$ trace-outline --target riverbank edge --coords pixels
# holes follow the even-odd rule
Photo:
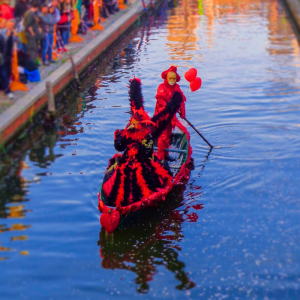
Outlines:
[[[53,94],[55,95],[64,89],[74,78],[74,73],[71,62],[69,60],[61,66],[43,80],[39,84],[0,115],[0,142],[3,146],[10,141],[30,120],[37,113],[46,106],[47,102],[45,82],[52,82]],[[131,7],[129,11],[122,16],[107,28],[103,30],[103,32],[79,51],[73,55],[73,58],[76,69],[79,74],[108,48],[113,43],[121,36],[125,33],[127,29],[135,23],[145,12],[142,2],[140,2]],[[147,8],[151,7],[150,0],[145,0]],[[155,5],[163,1],[161,0],[154,0]]]
[[[287,6],[293,18],[298,31],[299,34],[300,32],[300,4],[299,0],[283,0]]]

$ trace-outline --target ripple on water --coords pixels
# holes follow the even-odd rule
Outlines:
[[[281,1],[274,0],[234,1],[184,0],[178,3],[171,1],[123,37],[98,65],[87,73],[80,92],[69,92],[67,104],[59,119],[56,133],[45,133],[37,128],[28,145],[11,156],[18,161],[0,181],[0,232],[1,236],[0,253],[1,273],[5,279],[0,294],[4,299],[89,299],[119,297],[126,299],[145,295],[147,299],[159,297],[174,298],[234,299],[299,299],[299,212],[300,127],[299,116],[299,45]],[[129,119],[127,93],[128,79],[134,76],[141,77],[146,108],[150,115],[154,113],[156,88],[161,82],[160,71],[176,64],[181,75],[190,67],[196,67],[203,82],[199,92],[191,93],[187,82],[183,79],[180,84],[187,97],[187,118],[215,146],[212,151],[190,127],[195,166],[186,185],[181,185],[170,195],[164,207],[159,207],[138,219],[138,223],[129,224],[111,236],[101,230],[97,205],[97,195],[108,160],[114,154],[113,139],[115,129],[123,128]]]

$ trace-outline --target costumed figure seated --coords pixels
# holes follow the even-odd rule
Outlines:
[[[157,156],[153,151],[153,140],[159,138],[162,133],[168,128],[172,128],[171,123],[177,111],[182,107],[183,99],[183,93],[176,91],[172,94],[163,108],[154,117],[150,118],[144,108],[144,102],[141,90],[141,83],[140,79],[135,78],[130,80],[129,98],[131,111],[130,110],[131,118],[125,129],[115,131],[114,145],[116,150],[124,153],[115,155],[109,161],[108,170],[104,177],[101,194],[105,205],[124,209],[129,206],[136,211],[137,207],[133,208],[131,205],[138,206],[142,199],[154,199],[161,190],[167,187],[171,187],[173,178],[171,173],[161,162]],[[105,210],[100,206],[100,211]],[[146,205],[145,202],[139,205]]]
[[[181,93],[183,100],[181,104],[179,113],[181,118],[185,119],[185,106],[186,98],[181,90],[179,85],[177,83],[181,79],[177,72],[177,67],[171,66],[167,71],[162,72],[161,76],[165,81],[158,86],[156,97],[157,101],[155,109],[155,115],[157,115],[166,108],[166,107],[171,100],[172,96],[174,92]],[[169,146],[172,130],[175,126],[182,127],[175,114],[171,122],[169,123],[166,128],[159,137],[157,145],[158,149],[158,158],[163,161],[166,160],[170,161],[175,160],[169,156],[167,151],[165,151]]]

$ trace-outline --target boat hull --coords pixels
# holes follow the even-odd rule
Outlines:
[[[100,191],[98,197],[99,202],[98,207],[101,212],[110,212],[114,210],[118,211],[120,215],[118,226],[115,228],[126,226],[126,224],[134,223],[137,218],[146,214],[151,216],[151,212],[156,211],[172,204],[172,197],[167,197],[176,186],[184,184],[189,178],[189,173],[192,168],[191,161],[192,148],[191,147],[189,134],[185,127],[179,122],[171,134],[169,153],[177,159],[169,165],[173,175],[173,180],[171,185],[160,191],[152,194],[148,199],[140,199],[142,200],[129,206],[119,207],[118,208],[106,205],[106,200],[102,192],[102,186],[100,187]],[[156,150],[156,141],[154,144],[154,150]]]

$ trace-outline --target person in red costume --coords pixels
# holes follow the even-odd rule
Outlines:
[[[179,85],[177,83],[181,79],[177,72],[177,67],[172,66],[167,70],[162,72],[161,76],[164,82],[160,84],[157,90],[156,98],[157,100],[155,110],[155,115],[164,109],[166,105],[170,100],[174,92],[181,92],[183,96],[183,101],[181,105],[179,114],[181,118],[185,118],[185,106],[186,98],[181,90]],[[168,154],[168,152],[164,150],[169,147],[170,138],[172,133],[172,129],[178,120],[177,119],[176,114],[172,120],[172,124],[169,124],[165,131],[162,133],[158,139],[157,148],[158,146],[158,157],[160,160],[175,161]]]

